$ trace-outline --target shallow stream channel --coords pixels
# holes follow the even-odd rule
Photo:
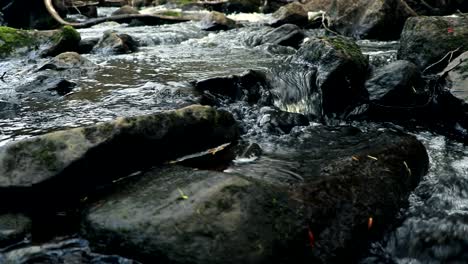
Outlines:
[[[195,82],[211,78],[242,74],[249,70],[271,72],[275,66],[285,63],[296,53],[296,49],[272,44],[250,45],[253,39],[269,29],[262,24],[269,19],[268,15],[252,14],[239,14],[231,17],[242,23],[244,27],[227,31],[211,32],[203,31],[196,21],[157,26],[132,26],[110,23],[79,30],[82,39],[100,38],[107,29],[130,35],[140,44],[137,52],[118,55],[95,53],[82,55],[98,66],[91,70],[79,69],[63,72],[38,70],[48,62],[48,58],[17,58],[0,61],[0,72],[3,76],[0,82],[0,146],[53,131],[90,125],[123,117],[140,116],[200,103],[200,96],[193,88]],[[427,149],[430,164],[429,171],[421,180],[409,197],[408,206],[400,209],[396,223],[367,247],[365,254],[359,257],[358,263],[388,263],[411,264],[436,263],[468,263],[468,151],[465,145],[445,136],[420,128],[409,129],[390,123],[355,122],[351,124],[361,131],[373,130],[382,131],[387,130],[404,131],[417,137]],[[340,149],[340,142],[345,141],[346,135],[331,142],[310,146],[326,149],[312,161],[306,159],[310,153],[307,143],[307,135],[316,128],[325,126],[317,120],[310,122],[308,126],[284,127],[269,127],[265,125],[271,118],[270,109],[241,101],[220,100],[216,107],[231,112],[240,125],[243,142],[257,143],[264,151],[276,155],[236,157],[224,172],[249,175],[253,178],[261,178],[276,169],[277,179],[293,183],[309,176],[301,168],[305,165],[318,163],[336,149]],[[130,256],[122,257],[92,250],[89,243],[72,227],[51,238],[44,234],[46,230],[35,231],[41,239],[29,239],[0,249],[0,263],[139,263]],[[371,67],[379,67],[396,60],[398,42],[379,42],[363,40],[357,42],[365,56],[369,56]],[[304,114],[312,119],[318,113],[309,97],[298,101],[293,105],[279,98],[272,105],[282,110]],[[273,72],[280,85],[304,87],[303,77],[309,72],[290,71],[286,73]],[[66,79],[68,90],[63,94],[46,88],[50,77]],[[336,132],[327,130],[317,130],[313,136],[328,139]],[[306,34],[320,37],[325,31],[309,29]],[[62,218],[69,222],[68,212],[60,212],[52,221]],[[346,126],[348,122],[328,120],[336,126]],[[306,96],[298,92],[294,96]],[[353,142],[358,148],[360,143]]]

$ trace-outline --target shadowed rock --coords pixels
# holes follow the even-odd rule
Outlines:
[[[178,110],[158,113],[146,116],[122,118],[112,122],[98,124],[93,126],[60,131],[17,142],[12,143],[0,149],[0,191],[11,200],[14,195],[8,192],[22,191],[27,193],[21,199],[34,203],[49,199],[56,199],[51,204],[64,202],[66,198],[76,196],[101,184],[107,183],[119,177],[123,177],[133,172],[140,170],[218,145],[236,140],[238,133],[236,124],[231,115],[223,111],[217,111],[212,108],[195,105]],[[55,198],[61,197],[60,201]]]

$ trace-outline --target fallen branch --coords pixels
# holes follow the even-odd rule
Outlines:
[[[190,20],[178,17],[162,16],[155,15],[137,14],[128,14],[118,15],[107,17],[103,17],[90,20],[85,22],[79,23],[68,22],[61,17],[55,9],[52,3],[52,0],[43,0],[47,10],[49,13],[56,21],[62,25],[72,26],[76,28],[85,28],[89,27],[105,22],[110,22],[110,21],[122,23],[129,23],[133,20],[137,20],[141,21],[146,25],[154,25],[169,24],[185,22]]]

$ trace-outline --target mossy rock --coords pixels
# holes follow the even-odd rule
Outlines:
[[[294,57],[293,61],[299,64],[304,64],[317,74],[311,74],[315,80],[311,80],[312,86],[308,92],[313,96],[317,96],[316,89],[320,89],[319,97],[323,108],[323,114],[328,115],[341,115],[351,106],[367,96],[367,92],[364,87],[364,83],[368,69],[368,58],[363,55],[359,47],[353,40],[339,36],[331,37],[311,38],[300,48]]]
[[[419,69],[423,70],[429,66],[439,61],[449,52],[459,50],[452,57],[457,56],[468,49],[468,18],[463,16],[457,17],[432,17],[423,16],[417,17],[409,18],[406,23],[402,32],[400,46],[398,52],[398,58],[411,61],[417,65]],[[441,70],[445,67],[447,62],[437,65],[440,67],[431,67],[433,71]]]
[[[5,58],[13,56],[23,56],[29,54],[33,55],[37,54],[41,56],[54,56],[67,51],[76,51],[81,38],[79,33],[72,26],[64,26],[62,29],[45,31],[27,30],[16,29],[8,27],[0,27],[0,58]]]
[[[52,197],[76,197],[80,194],[101,184],[107,183],[117,178],[126,176],[135,171],[141,170],[191,154],[206,150],[237,139],[239,133],[234,117],[225,111],[218,111],[210,107],[195,105],[177,110],[158,113],[151,115],[123,118],[119,118],[114,121],[81,128],[76,128],[55,132],[13,143],[0,148],[0,190],[6,190],[27,189],[26,193],[17,193],[25,200],[46,199],[51,198],[51,203],[58,202]],[[10,195],[8,199],[14,199]]]
[[[0,28],[0,58],[4,58],[12,54],[16,50],[21,48],[26,49],[35,46],[36,42],[32,34],[31,35],[28,31],[2,26]]]

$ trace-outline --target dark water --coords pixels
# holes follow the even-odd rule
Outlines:
[[[83,39],[100,37],[104,31],[110,29],[136,37],[142,46],[138,52],[126,55],[114,55],[92,54],[83,56],[100,66],[94,70],[74,75],[67,79],[77,83],[77,87],[67,96],[52,96],[44,98],[18,93],[15,88],[29,84],[40,75],[35,69],[46,63],[47,59],[19,58],[0,62],[0,74],[6,72],[4,82],[0,82],[0,102],[6,105],[0,120],[0,146],[12,141],[63,128],[81,126],[114,119],[118,116],[133,116],[171,109],[191,104],[197,100],[190,85],[191,81],[217,76],[237,74],[249,69],[267,70],[284,62],[293,51],[289,49],[267,45],[251,48],[246,45],[247,40],[266,29],[252,23],[246,28],[217,33],[208,33],[201,30],[196,22],[152,27],[130,27],[110,24],[80,31]],[[431,159],[431,170],[410,197],[410,208],[401,212],[402,223],[382,240],[373,244],[364,263],[468,263],[468,167],[468,151],[465,146],[438,135],[420,131],[417,135],[427,148]],[[113,256],[104,256],[92,253],[84,240],[74,238],[40,246],[22,245],[0,251],[0,263],[51,263],[46,260],[69,259],[84,259],[90,263],[133,263],[129,260]],[[247,140],[262,140],[264,149],[274,145],[274,141],[288,136],[271,136],[262,132],[258,125],[262,117],[261,110],[241,102],[223,106],[243,122]],[[364,53],[370,56],[371,64],[375,67],[394,61],[398,42],[380,42],[360,41]],[[281,108],[292,112],[307,113],[314,102],[304,93],[303,100],[293,105],[280,101],[274,103]],[[306,72],[285,72],[278,75],[288,85],[307,88],[307,84],[303,82]],[[299,176],[294,173],[295,162],[283,165],[285,177],[293,178]],[[261,166],[255,166],[259,174],[269,170],[277,161],[264,161]],[[255,164],[256,158],[235,160],[239,164]],[[44,262],[34,262],[38,258]]]

